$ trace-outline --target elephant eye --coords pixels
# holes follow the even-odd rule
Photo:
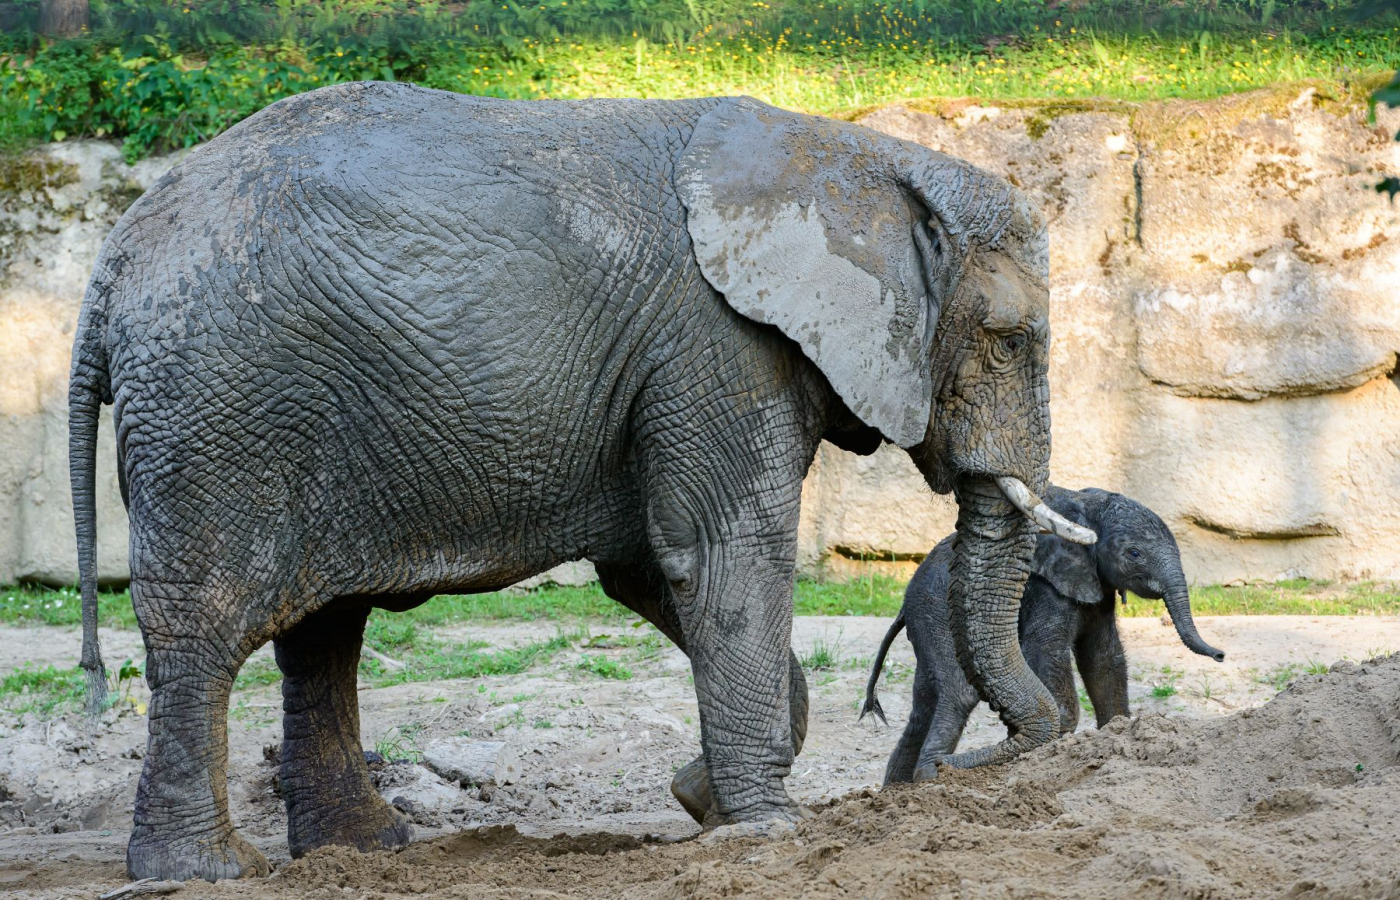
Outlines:
[[[1019,332],[1013,332],[1008,335],[1003,335],[997,339],[993,353],[999,364],[1006,365],[1019,356],[1026,345],[1026,336]]]
[[[1128,554],[1131,558],[1135,559],[1139,559],[1142,555],[1141,551],[1135,548],[1128,549]]]

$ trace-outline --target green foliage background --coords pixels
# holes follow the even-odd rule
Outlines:
[[[34,34],[39,0],[0,2],[0,145],[85,136],[120,136],[129,159],[203,141],[277,99],[328,84],[361,79],[405,80],[464,93],[512,98],[614,96],[674,97],[746,93],[789,107],[829,113],[900,99],[937,96],[1113,98],[1203,97],[1282,82],[1321,80],[1342,89],[1400,65],[1400,28],[1390,12],[1357,24],[1361,8],[1350,0],[1218,0],[1201,4],[1165,0],[1104,0],[1063,4],[1037,0],[904,0],[900,2],[788,0],[482,0],[475,2],[236,0],[92,0],[92,31],[77,41],[49,42]]]

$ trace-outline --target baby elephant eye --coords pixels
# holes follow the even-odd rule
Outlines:
[[[1134,559],[1139,559],[1142,555],[1140,550],[1133,548],[1128,551],[1129,556]]]

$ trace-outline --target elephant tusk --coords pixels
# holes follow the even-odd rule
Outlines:
[[[1017,478],[1010,476],[995,477],[996,484],[1008,500],[1020,511],[1044,530],[1071,542],[1082,544],[1094,544],[1098,537],[1093,530],[1069,521],[1049,507]]]

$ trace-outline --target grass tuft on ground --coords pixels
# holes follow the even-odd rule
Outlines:
[[[0,679],[0,704],[15,713],[34,712],[44,716],[50,714],[60,707],[78,707],[83,700],[86,681],[83,672],[77,667],[62,669],[50,666],[39,668],[24,667]]]

